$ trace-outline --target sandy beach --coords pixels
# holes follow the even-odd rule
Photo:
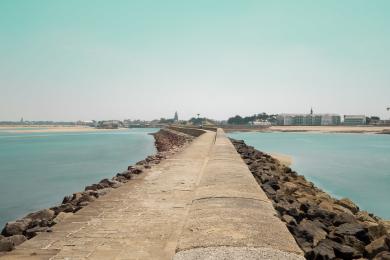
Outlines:
[[[121,129],[99,129],[91,127],[85,126],[53,126],[41,125],[39,126],[1,126],[0,129],[1,132],[14,133],[36,133],[69,132],[86,132],[107,131],[121,131],[126,130],[125,128]]]
[[[377,133],[390,132],[390,126],[271,126],[271,127],[266,130],[268,130],[272,131],[293,132],[323,132],[346,133]]]
[[[237,128],[230,127],[225,129],[226,132],[243,131],[247,131],[270,132],[312,132],[335,133],[366,133],[381,134],[385,133],[386,134],[390,134],[390,126],[269,126],[271,127],[257,128],[252,128],[248,127],[248,128],[241,127]]]
[[[292,157],[288,155],[275,153],[271,153],[270,155],[274,158],[276,159],[282,164],[286,166],[291,166],[291,165],[293,161]]]

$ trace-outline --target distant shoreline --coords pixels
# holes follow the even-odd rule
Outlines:
[[[60,125],[56,126],[50,125],[36,125],[32,126],[26,125],[24,126],[0,126],[0,131],[2,132],[13,133],[45,133],[68,132],[86,132],[109,131],[121,131],[126,130],[129,128],[109,129],[101,129],[85,126],[68,126]],[[26,129],[21,129],[24,128]]]
[[[246,127],[248,128],[243,127],[231,128],[223,129],[227,132],[287,132],[308,132],[331,133],[361,133],[384,134],[390,134],[390,126],[271,126],[264,128],[254,128]]]

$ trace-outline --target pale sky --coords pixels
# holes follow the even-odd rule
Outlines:
[[[0,120],[32,120],[149,119],[173,116],[177,109],[180,119],[187,119],[197,114],[216,119],[226,119],[237,114],[244,116],[256,113],[308,113],[311,107],[318,113],[360,114],[373,115],[389,118],[390,114],[385,108],[390,106],[390,0],[325,0],[321,1],[303,0],[268,1],[224,0],[169,1],[151,0],[112,1],[86,0],[46,1],[0,0]]]

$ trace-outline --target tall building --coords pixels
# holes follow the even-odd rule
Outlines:
[[[178,122],[179,120],[177,110],[174,115],[174,122]]]

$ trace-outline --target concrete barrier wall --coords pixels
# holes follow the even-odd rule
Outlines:
[[[197,137],[205,133],[205,131],[201,129],[195,128],[183,127],[169,126],[168,128],[173,130],[187,134],[192,136]]]
[[[200,178],[192,204],[189,211],[187,220],[176,249],[177,252],[174,259],[202,259],[206,257],[213,259],[304,259],[303,254],[285,225],[277,216],[272,204],[258,184],[228,138],[222,130],[218,129],[216,135],[215,144],[210,152],[210,157]]]

